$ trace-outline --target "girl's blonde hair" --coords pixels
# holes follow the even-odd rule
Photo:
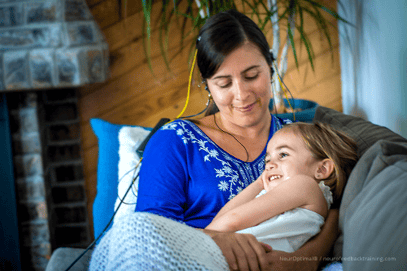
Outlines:
[[[340,199],[347,180],[358,159],[356,142],[344,132],[336,130],[329,125],[321,122],[307,123],[298,122],[285,125],[282,129],[292,129],[302,137],[306,145],[316,159],[322,160],[327,158],[332,160],[335,166],[335,169],[327,179],[323,180],[331,189],[335,200]]]

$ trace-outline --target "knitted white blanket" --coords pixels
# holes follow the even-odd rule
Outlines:
[[[190,270],[229,270],[228,265],[221,251],[214,241],[207,235],[202,232],[184,224],[162,217],[148,213],[138,213],[136,212],[128,216],[123,216],[117,219],[112,227],[103,237],[93,252],[89,270],[121,270],[125,271],[134,270],[163,270],[167,271]]]

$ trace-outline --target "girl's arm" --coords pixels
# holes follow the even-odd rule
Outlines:
[[[338,236],[338,224],[339,210],[335,209],[330,209],[326,220],[319,234],[312,238],[296,251],[291,253],[275,250],[273,250],[267,253],[268,266],[267,270],[317,270],[320,263],[324,258],[328,256]],[[294,258],[299,260],[293,261]]]
[[[283,182],[273,189],[261,197],[255,198],[237,206],[237,204],[226,210],[209,224],[206,229],[228,232],[233,232],[257,225],[262,222],[286,211],[299,207],[303,207],[315,203],[315,198],[322,195],[319,187],[315,180],[307,176],[296,176]]]
[[[232,199],[224,205],[220,211],[217,214],[213,220],[213,221],[224,215],[224,214],[237,207],[254,199],[263,189],[262,174],[257,180],[252,183]]]

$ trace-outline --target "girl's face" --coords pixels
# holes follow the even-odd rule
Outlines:
[[[275,187],[280,183],[296,175],[306,175],[316,180],[316,176],[320,161],[316,159],[308,149],[302,137],[296,134],[293,129],[283,129],[274,134],[268,144],[265,162],[266,163],[265,170],[262,175],[263,182],[265,191],[269,191]]]
[[[215,74],[207,80],[208,86],[214,100],[219,109],[223,122],[226,122],[243,127],[249,127],[266,120],[269,121],[268,115],[270,115],[268,107],[271,96],[271,84],[270,67],[258,47],[249,42],[247,42],[230,53],[225,59]]]

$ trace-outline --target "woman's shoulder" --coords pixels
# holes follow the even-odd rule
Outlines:
[[[169,145],[171,142],[171,145],[183,145],[186,140],[194,138],[199,139],[206,136],[200,129],[193,121],[179,119],[167,123],[160,128],[151,138],[149,142],[154,142],[151,144],[161,147],[164,145]]]

